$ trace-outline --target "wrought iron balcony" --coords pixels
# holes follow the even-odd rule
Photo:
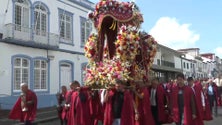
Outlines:
[[[202,72],[202,68],[200,67],[198,67],[198,71],[201,72]]]
[[[162,60],[161,62],[161,66],[172,67],[170,68],[175,68],[175,63],[174,63],[167,61]]]
[[[59,36],[57,34],[46,32],[41,32],[38,30],[34,30],[28,27],[20,26],[22,25],[17,25],[10,23],[5,25],[4,30],[3,38],[5,39],[18,40],[18,42],[21,41],[21,43],[28,44],[39,44],[43,46],[49,46],[58,47],[59,45]]]

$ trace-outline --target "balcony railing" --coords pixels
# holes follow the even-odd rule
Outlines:
[[[161,64],[162,66],[171,67],[171,68],[175,68],[175,63],[170,62],[166,61],[163,61],[162,59]]]
[[[31,39],[31,28],[19,26],[20,25],[10,24],[6,24],[5,27],[5,31],[3,35],[4,38],[14,38],[19,40],[30,41]]]
[[[202,68],[200,67],[198,67],[198,71],[201,72],[202,72]]]
[[[51,33],[47,32],[42,32],[42,34],[39,30],[38,32],[31,29],[32,28],[21,26],[10,23],[5,25],[5,28],[3,36],[5,38],[11,38],[16,40],[20,40],[24,42],[34,42],[35,44],[39,44],[49,46],[54,46],[58,47],[59,43],[59,36],[56,34]]]
[[[49,45],[52,46],[58,46],[59,42],[59,36],[56,34],[46,32],[42,32],[38,30],[34,30],[36,31],[33,31],[33,40],[38,43],[43,44]]]

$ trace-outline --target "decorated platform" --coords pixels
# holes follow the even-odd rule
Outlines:
[[[115,80],[117,79],[125,81],[143,81],[145,82],[149,80],[149,72],[153,62],[157,49],[157,43],[152,36],[145,32],[140,30],[140,26],[143,21],[143,17],[137,5],[133,2],[124,2],[112,0],[102,0],[96,4],[95,10],[88,15],[92,22],[93,22],[97,32],[90,35],[85,45],[85,55],[89,61],[87,68],[86,67],[85,85],[90,86],[96,88],[103,88],[115,84]],[[136,84],[138,82],[132,82]]]

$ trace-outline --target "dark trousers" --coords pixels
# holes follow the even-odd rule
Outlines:
[[[183,120],[184,122],[183,116],[184,118],[183,113],[179,113],[179,117],[180,121],[177,123],[174,124],[179,125],[183,125]]]
[[[218,96],[221,97],[222,95],[222,86],[219,86],[218,89]]]
[[[60,119],[60,121],[61,125],[67,125],[67,120],[65,119],[66,120]]]
[[[158,119],[158,107],[156,106],[151,106],[151,109],[152,113],[155,123],[155,125],[161,125],[161,124]]]
[[[24,125],[32,125],[31,121],[30,120],[26,120],[24,123]]]
[[[210,109],[212,113],[214,113],[215,116],[217,116],[217,100],[215,95],[208,95],[209,105],[210,105]],[[213,109],[213,108],[215,108]],[[214,110],[214,111],[213,111]]]

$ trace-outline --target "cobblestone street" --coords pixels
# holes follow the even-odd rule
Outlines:
[[[37,116],[37,119],[35,123],[35,125],[60,125],[59,119],[55,118],[56,116],[55,110],[52,110],[55,108],[52,108],[48,109],[50,110],[46,109],[47,111],[44,112],[42,111],[41,110]],[[222,121],[222,107],[219,107],[218,110],[218,116],[216,117],[211,121],[205,121],[204,124],[207,125],[221,125]],[[16,121],[13,121],[6,118],[1,117],[0,120],[0,125],[23,125],[18,123],[20,122]],[[173,124],[163,124],[166,125],[175,125]],[[5,114],[5,117],[7,117],[7,114]],[[51,117],[51,121],[50,119]]]
[[[221,125],[222,123],[222,107],[218,107],[218,116],[217,117],[213,117],[213,120],[210,121],[206,121],[205,120],[204,125]],[[174,124],[163,124],[166,125],[176,125]]]

